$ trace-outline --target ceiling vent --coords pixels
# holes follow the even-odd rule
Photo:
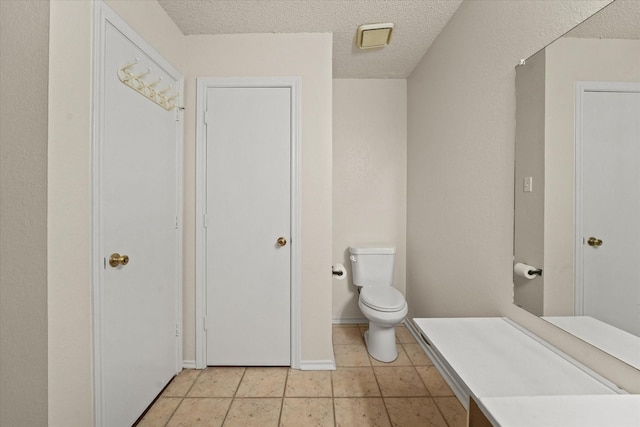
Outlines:
[[[387,46],[390,42],[394,24],[392,23],[380,23],[378,24],[367,24],[359,26],[357,32],[356,44],[361,49],[381,48]]]

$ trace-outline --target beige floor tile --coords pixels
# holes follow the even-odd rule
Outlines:
[[[467,424],[467,412],[460,402],[456,397],[434,397],[433,399],[446,421],[449,427],[465,427]]]
[[[236,394],[237,397],[283,397],[285,385],[289,368],[279,367],[249,367],[246,370]]]
[[[396,341],[403,344],[408,343],[416,343],[415,339],[413,337],[407,328],[407,327],[403,325],[400,325],[396,327]]]
[[[333,427],[334,423],[333,402],[331,398],[285,398],[283,404],[280,422],[280,427]]]
[[[370,355],[369,355],[372,366],[411,366],[413,365],[410,359],[400,343],[396,345],[398,356],[394,361],[390,362],[382,362],[377,360]]]
[[[393,426],[413,426],[436,427],[447,427],[447,423],[440,413],[436,405],[432,399],[428,397],[415,397],[411,398],[385,398],[384,400]]]
[[[331,371],[313,371],[289,370],[285,392],[285,397],[332,397],[331,378]]]
[[[350,325],[348,326],[333,326],[332,331],[332,336],[333,344],[364,344],[363,338],[362,334],[358,325]]]
[[[137,427],[152,427],[163,426],[167,423],[182,400],[181,398],[170,398],[160,397],[149,410],[141,421],[137,425]]]
[[[337,427],[387,427],[391,425],[382,398],[336,398],[334,401],[336,424]]]
[[[425,396],[429,395],[415,368],[413,367],[373,367],[374,371],[383,396],[388,397]]]
[[[454,396],[454,394],[435,366],[417,366],[416,369],[418,373],[427,387],[431,396]]]
[[[167,425],[167,427],[221,427],[224,420],[232,400],[231,398],[185,398],[177,409]]]
[[[187,393],[201,372],[200,370],[188,369],[184,369],[179,375],[175,376],[171,382],[163,392],[163,397],[184,397]]]
[[[433,365],[433,364],[419,344],[414,342],[412,345],[407,343],[402,345],[413,365],[418,366],[429,365]]]
[[[340,367],[331,373],[333,386],[333,393],[334,397],[363,397],[380,396],[380,392],[372,367]]]
[[[334,345],[334,353],[336,360],[336,366],[370,366],[370,361],[364,342],[360,345]]]
[[[232,403],[224,423],[223,427],[264,427],[277,426],[279,420],[282,404],[282,398],[235,398]]]
[[[208,367],[200,373],[191,389],[188,393],[188,397],[233,397],[237,389],[245,369],[241,367]]]

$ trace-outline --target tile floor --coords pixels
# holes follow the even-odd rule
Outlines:
[[[383,363],[371,358],[366,350],[363,338],[367,325],[335,325],[333,329],[333,340],[337,371],[303,371],[280,367],[209,367],[204,370],[185,370],[173,380],[137,425],[141,427],[234,426],[285,427],[340,426],[347,427],[370,426],[447,426],[451,427],[466,426],[467,413],[405,326],[398,326],[396,335],[399,357],[393,363]]]

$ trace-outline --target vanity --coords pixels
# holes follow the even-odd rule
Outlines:
[[[570,427],[601,426],[636,427],[640,425],[640,395],[630,395],[609,381],[569,357],[507,318],[416,318],[407,323],[423,348],[468,412],[468,426],[477,426]]]

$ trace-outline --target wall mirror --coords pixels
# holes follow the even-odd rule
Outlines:
[[[514,303],[640,369],[640,24],[640,2],[632,0],[616,0],[572,30],[516,67],[516,111],[514,263],[522,263],[542,269],[542,274],[527,278],[525,274],[514,272]]]

